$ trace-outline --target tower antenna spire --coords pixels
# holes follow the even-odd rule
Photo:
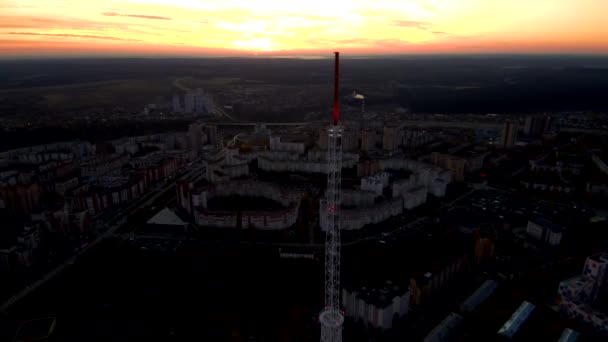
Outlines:
[[[333,118],[333,123],[328,130],[327,175],[328,179],[327,186],[326,198],[320,205],[326,205],[325,211],[326,217],[326,226],[322,228],[326,229],[325,256],[325,306],[319,317],[321,325],[321,342],[342,342],[342,327],[344,320],[344,316],[340,309],[340,249],[341,245],[340,230],[341,180],[342,156],[342,141],[343,127],[338,125],[339,113],[338,101],[339,97],[339,52],[335,52],[334,87]]]
[[[334,87],[333,110],[333,122],[334,126],[338,125],[339,117],[339,52],[334,52],[335,57],[334,66]]]

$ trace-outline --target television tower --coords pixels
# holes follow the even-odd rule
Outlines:
[[[319,317],[321,325],[321,342],[342,342],[342,326],[345,318],[340,308],[340,248],[341,244],[340,233],[341,174],[342,162],[342,141],[343,127],[338,124],[339,112],[338,104],[339,96],[339,52],[334,52],[335,56],[334,85],[333,122],[328,129],[327,178],[327,226],[325,248],[325,306]]]

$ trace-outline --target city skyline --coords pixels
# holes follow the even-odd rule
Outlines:
[[[374,1],[312,1],[293,3],[270,1],[247,2],[241,1],[151,0],[109,1],[102,4],[82,1],[22,1],[4,0],[0,5],[2,12],[0,16],[0,56],[122,55],[201,55],[224,56],[285,55],[316,55],[339,48],[346,54],[382,55],[390,54],[461,53],[568,53],[601,54],[608,53],[608,43],[604,38],[608,33],[608,24],[601,16],[608,11],[608,3],[600,0],[562,1],[558,4],[551,1],[492,1],[466,0],[454,1],[432,0],[400,1],[390,0]]]

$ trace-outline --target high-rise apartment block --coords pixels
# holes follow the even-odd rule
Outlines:
[[[199,151],[201,148],[203,144],[202,135],[202,124],[196,122],[191,124],[190,124],[188,128],[188,135],[190,148],[194,151]]]
[[[500,147],[505,148],[512,148],[515,144],[517,140],[518,126],[517,122],[512,121],[508,119],[504,124],[500,143]]]
[[[397,149],[401,140],[399,127],[396,125],[389,125],[384,127],[383,132],[383,149],[386,151],[393,151]]]
[[[558,289],[558,293],[560,297],[560,310],[567,318],[581,322],[593,328],[598,332],[608,337],[608,316],[606,311],[608,296],[608,253],[600,253],[588,257],[585,262],[584,268],[582,274],[565,280],[561,282]]]
[[[173,112],[178,113],[182,112],[182,108],[180,96],[177,94],[176,93],[173,97]]]

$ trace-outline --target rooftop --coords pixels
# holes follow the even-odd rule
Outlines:
[[[599,262],[605,263],[608,262],[608,253],[604,252],[600,253],[590,256],[589,259],[594,261]]]
[[[580,335],[579,333],[571,329],[567,328],[563,330],[563,332],[558,341],[559,342],[573,342],[577,341]]]
[[[149,220],[148,219],[147,224],[166,225],[183,226],[187,224],[179,218],[175,213],[166,207],[160,211]]]
[[[462,326],[464,320],[463,317],[453,312],[452,312],[438,325],[425,337],[424,342],[437,342],[448,341],[458,328]]]
[[[352,291],[357,297],[361,299],[365,302],[372,305],[383,308],[392,303],[393,299],[398,296],[402,296],[404,294],[408,291],[408,287],[395,284],[390,280],[386,280],[380,287],[370,287],[364,286],[356,288]]]
[[[475,292],[462,303],[461,308],[462,311],[467,312],[474,311],[484,302],[492,295],[498,286],[497,282],[493,280],[486,280]]]
[[[55,328],[56,322],[55,317],[50,317],[44,318],[30,320],[22,323],[15,335],[14,341],[39,341],[48,338],[53,332]]]
[[[547,219],[542,217],[539,217],[529,220],[548,229],[556,233],[563,232],[564,228],[563,227],[556,224],[555,224]]]
[[[530,317],[536,306],[530,302],[524,301],[520,306],[504,324],[497,333],[506,337],[511,338],[519,331],[522,326]]]
[[[419,281],[427,281],[435,275],[440,273],[446,267],[466,255],[465,252],[470,246],[470,240],[467,236],[456,233],[449,233],[442,236],[436,236],[430,239],[417,244],[421,251],[441,251],[441,253],[436,252],[432,252],[424,257],[419,256],[420,258],[416,261],[413,276]]]

